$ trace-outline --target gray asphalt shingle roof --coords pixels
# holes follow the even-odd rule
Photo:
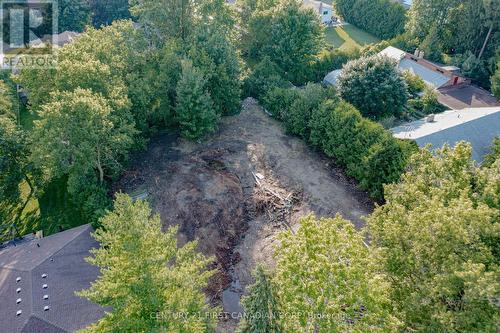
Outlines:
[[[85,299],[75,296],[75,292],[89,287],[91,282],[95,281],[99,273],[98,268],[87,263],[84,259],[90,255],[89,250],[99,245],[91,236],[92,226],[84,225],[44,238],[21,243],[15,247],[11,245],[6,248],[0,250],[0,332],[7,332],[11,333],[22,332],[51,333],[72,332],[85,327],[101,318],[104,314],[103,308]],[[45,311],[44,306],[50,306],[49,310]],[[23,312],[19,315],[15,315],[19,310]],[[44,299],[44,295],[48,295],[48,299]]]
[[[466,141],[471,143],[473,151],[472,156],[474,160],[480,163],[483,161],[485,155],[489,153],[494,138],[500,135],[500,107],[494,107],[492,108],[472,108],[460,110],[454,110],[435,115],[433,122],[428,122],[424,119],[405,124],[401,126],[391,129],[395,137],[402,139],[412,139],[421,147],[431,143],[434,148],[440,148],[446,143],[453,146],[460,141]]]

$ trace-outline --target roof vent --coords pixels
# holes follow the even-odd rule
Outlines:
[[[21,303],[22,299],[20,298],[19,297],[16,301],[16,305],[17,304]]]
[[[44,307],[44,311],[48,311],[50,308],[51,307],[47,305],[45,306]]]
[[[44,300],[47,300],[49,297],[46,293],[43,297]]]
[[[21,292],[21,288],[17,288],[16,291],[16,293],[20,293]]]
[[[47,289],[48,287],[48,285],[47,284],[43,284],[42,287],[43,289]]]
[[[20,316],[22,314],[22,310],[18,310],[16,313],[16,316]]]
[[[47,274],[43,273],[45,274],[41,274],[43,275],[40,277],[45,278],[47,277]]]
[[[21,277],[17,277],[16,280],[16,282],[20,282],[21,281]]]

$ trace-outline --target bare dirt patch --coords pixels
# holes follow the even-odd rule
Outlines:
[[[362,217],[370,213],[374,204],[331,160],[313,151],[299,139],[285,135],[278,122],[268,117],[254,99],[245,99],[240,115],[224,118],[218,132],[200,143],[192,143],[170,136],[159,136],[151,140],[148,150],[136,156],[133,164],[115,188],[130,193],[147,193],[154,210],[160,214],[164,227],[179,225],[179,243],[199,239],[199,249],[204,253],[215,257],[214,266],[218,272],[210,284],[208,293],[213,303],[222,301],[225,311],[240,312],[238,300],[245,287],[252,282],[251,274],[257,263],[273,266],[273,248],[276,234],[285,228],[297,229],[299,218],[312,212],[318,216],[332,216],[339,213],[359,227],[363,224]],[[219,332],[234,332],[237,320],[227,320],[220,323]]]

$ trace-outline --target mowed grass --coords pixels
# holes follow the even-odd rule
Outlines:
[[[376,37],[350,24],[339,27],[327,27],[325,34],[326,42],[336,48],[347,50],[352,50],[356,48],[360,48],[366,45],[379,42],[381,40]]]

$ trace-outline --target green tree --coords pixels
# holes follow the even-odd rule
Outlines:
[[[136,133],[130,114],[126,117],[125,110],[119,110],[119,115],[102,95],[94,93],[88,90],[78,88],[74,91],[55,93],[51,102],[44,105],[39,113],[39,120],[35,121],[35,126],[33,134],[33,158],[39,165],[44,166],[51,178],[57,178],[65,175],[69,175],[69,192],[77,192],[79,188],[72,188],[71,184],[79,183],[78,179],[93,173],[102,185],[106,177],[115,176],[121,169],[121,165],[133,143],[133,137]]]
[[[88,258],[88,262],[100,268],[101,274],[89,289],[77,293],[100,305],[113,308],[100,320],[83,331],[86,332],[212,332],[215,324],[210,316],[204,316],[211,310],[206,303],[202,289],[206,287],[212,272],[205,270],[211,260],[196,251],[197,242],[191,242],[178,249],[176,238],[177,228],[170,228],[163,234],[159,215],[151,216],[151,209],[145,201],[133,202],[131,198],[124,194],[118,194],[114,204],[114,209],[101,219],[102,228],[97,230],[93,235],[100,244],[100,248],[92,250],[93,256]]]
[[[221,8],[219,12],[222,22],[217,24],[213,22],[209,25],[203,25],[196,29],[193,38],[188,55],[195,66],[202,70],[207,82],[207,88],[212,98],[217,114],[222,115],[228,115],[237,113],[240,109],[241,87],[240,76],[241,72],[240,65],[240,61],[231,35],[225,32],[234,25],[231,12],[224,15],[220,14],[227,7],[223,0],[222,0],[212,1],[214,6],[218,3]],[[209,8],[213,11],[217,8]],[[211,20],[207,18],[207,23]],[[222,1],[224,5],[219,4]]]
[[[300,227],[297,232],[287,231],[280,235],[280,242],[275,251],[277,263],[274,281],[276,285],[280,308],[283,313],[291,314],[280,318],[284,332],[397,332],[399,324],[394,315],[387,297],[390,288],[385,276],[378,274],[370,249],[363,243],[363,235],[349,222],[338,216],[332,219],[317,219],[312,215],[301,220]]]
[[[29,202],[34,195],[40,180],[40,171],[35,167],[30,158],[29,140],[27,134],[16,126],[13,120],[4,116],[0,116],[0,219],[2,227],[13,225],[17,228],[16,232],[19,232],[21,225],[21,218]],[[23,194],[21,191],[21,184],[27,184],[28,192]],[[4,230],[0,230],[1,235]]]
[[[258,266],[254,273],[255,283],[247,288],[248,295],[242,298],[242,304],[245,311],[245,317],[240,323],[238,332],[243,333],[259,333],[261,332],[276,333],[282,332],[279,322],[280,319],[279,314],[278,304],[275,293],[274,287],[271,280],[270,274],[266,272],[262,266]]]
[[[494,164],[497,159],[500,159],[500,137],[496,137],[493,141],[489,154],[486,155],[483,162],[483,166],[490,167]]]
[[[14,107],[15,103],[14,101],[12,88],[4,81],[0,79],[0,117],[6,117],[13,120],[17,120],[17,112],[14,111]]]
[[[182,74],[177,86],[177,96],[176,115],[180,126],[181,134],[185,137],[192,140],[197,139],[208,133],[214,132],[217,126],[218,116],[213,105],[212,99],[207,90],[206,85],[206,80],[200,70],[193,66],[191,60],[184,60],[182,63]]]
[[[59,11],[58,18],[59,22],[58,27],[60,32],[67,31],[75,31],[80,32],[84,30],[85,26],[91,24],[91,13],[89,4],[87,0],[60,0],[58,3],[59,7]]]
[[[352,61],[346,64],[340,77],[339,78],[338,89],[341,96],[360,110],[363,115],[377,119],[392,115],[399,115],[402,111],[407,102],[408,98],[407,86],[404,79],[398,71],[393,60],[386,57],[376,56],[371,56]]]
[[[413,156],[401,183],[388,185],[385,189],[386,204],[377,208],[368,219],[369,231],[373,245],[379,248],[377,256],[392,285],[391,299],[396,308],[395,312],[409,330],[427,332],[495,332],[499,318],[497,302],[500,276],[498,250],[498,211],[493,204],[500,193],[498,179],[500,169],[488,169],[486,175],[473,164],[470,144],[460,143],[453,149],[446,146],[434,153],[425,148]]]
[[[491,78],[491,85],[493,94],[499,99],[500,99],[500,61],[497,61],[496,66],[496,70],[494,74]]]
[[[237,5],[242,9],[238,12],[239,24],[241,25],[241,29],[239,47],[245,56],[253,60],[257,60],[264,55],[264,47],[270,44],[270,29],[272,25],[273,18],[273,14],[272,10],[278,2],[277,0],[238,0]]]
[[[245,79],[243,87],[244,91],[244,95],[253,97],[260,99],[264,97],[267,92],[276,87],[281,87],[283,88],[291,86],[290,82],[286,81],[283,77],[283,70],[266,55],[254,68],[250,75]]]
[[[92,20],[94,27],[99,27],[103,26],[110,25],[114,22],[113,21],[130,18],[129,5],[129,0],[88,0],[89,2],[92,13]]]
[[[403,73],[403,77],[405,80],[407,84],[408,90],[409,95],[415,97],[419,93],[423,92],[425,90],[426,86],[424,81],[417,75],[409,71],[404,71]]]
[[[135,16],[139,18],[139,22],[150,30],[152,39],[157,45],[162,45],[164,41],[173,38],[185,41],[190,36],[195,25],[195,12],[196,2],[191,0],[167,0],[163,1],[151,0],[130,0],[130,12]]]
[[[273,12],[273,16],[272,25],[269,31],[270,35],[269,45],[263,46],[268,49],[266,52],[276,64],[284,70],[286,78],[296,84],[301,84],[305,82],[309,74],[309,66],[321,49],[324,41],[324,31],[316,13],[309,9],[305,9],[302,5],[302,1],[294,0],[282,0]]]
[[[439,103],[437,93],[433,90],[429,88],[427,88],[424,93],[421,99],[422,104],[423,108],[422,111],[426,114],[432,114],[441,112],[445,110],[445,107]]]

